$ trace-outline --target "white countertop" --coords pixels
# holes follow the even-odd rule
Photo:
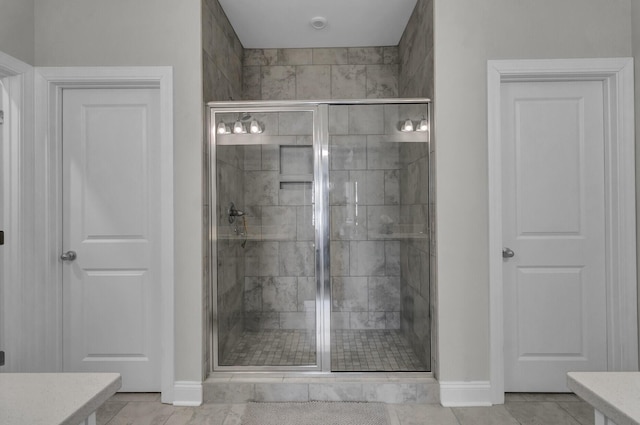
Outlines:
[[[121,376],[116,373],[0,373],[0,424],[5,425],[52,425],[56,424],[77,425],[94,412],[121,387]]]
[[[640,425],[640,372],[569,372],[568,377],[568,387],[580,397],[618,425]]]

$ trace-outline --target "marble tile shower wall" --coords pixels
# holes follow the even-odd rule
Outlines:
[[[266,127],[262,136],[264,144],[245,147],[244,165],[243,169],[245,186],[244,201],[249,238],[245,251],[244,316],[245,329],[252,331],[267,329],[298,329],[315,330],[315,305],[316,295],[314,229],[312,225],[311,193],[313,176],[312,125],[312,114],[308,112],[283,112],[254,115]]]
[[[380,105],[356,105],[342,106],[332,105],[329,109],[330,159],[330,192],[329,197],[331,226],[330,235],[332,294],[332,329],[400,329],[400,243],[398,236],[400,229],[400,198],[399,173],[400,169],[399,144],[381,142],[385,129],[385,114],[397,116],[397,107]]]
[[[218,146],[216,154],[217,190],[217,256],[217,316],[219,349],[221,353],[225,353],[229,347],[233,347],[240,338],[244,329],[243,322],[243,303],[245,276],[245,254],[243,245],[244,239],[242,223],[237,219],[235,224],[229,223],[227,210],[230,202],[239,203],[237,197],[244,193],[245,188],[244,179],[244,146]]]
[[[402,239],[400,248],[401,254],[401,328],[422,363],[429,368],[431,352],[431,319],[430,315],[431,297],[430,272],[434,258],[430,256],[430,244],[428,231],[429,209],[429,194],[427,189],[429,182],[429,145],[425,143],[408,143],[401,146],[400,153],[402,168],[400,172],[400,212],[401,222],[409,224],[406,238]]]
[[[243,47],[233,28],[217,0],[203,0],[202,5],[203,66],[204,102],[215,101],[242,100],[242,69]]]
[[[302,49],[245,49],[243,65],[243,98],[249,100],[286,100],[333,99],[394,98],[398,96],[398,47],[367,47],[365,48],[324,48]]]
[[[236,34],[217,0],[203,0],[202,5],[202,31],[203,95],[205,102],[219,100],[241,99],[242,81],[242,64],[243,48]],[[203,342],[204,347],[203,358],[204,371],[211,371],[210,356],[211,340],[213,333],[213,315],[211,279],[215,273],[215,264],[210,263],[212,246],[209,240],[209,225],[208,221],[211,195],[214,189],[210,185],[211,179],[208,173],[214,167],[209,167],[208,161],[210,147],[205,137],[203,149],[203,197],[204,202],[203,209],[204,224],[203,269]],[[224,261],[235,261],[233,256]]]
[[[403,329],[415,329],[416,310],[422,315],[428,311],[430,333],[428,334],[418,329],[415,333],[421,337],[409,338],[414,344],[414,351],[430,356],[431,371],[437,376],[438,372],[437,349],[438,338],[437,331],[437,286],[436,253],[437,243],[435,228],[435,209],[437,199],[435,177],[436,165],[435,161],[436,141],[432,136],[430,142],[430,150],[428,172],[424,173],[418,183],[421,187],[428,187],[429,231],[430,246],[417,246],[417,251],[411,251],[409,246],[417,241],[405,241],[402,251],[417,253],[421,256],[421,280],[417,280],[417,273],[405,274],[408,278],[403,280],[403,311],[406,315],[403,319]],[[418,0],[398,46],[400,67],[399,76],[399,93],[401,97],[426,97],[434,100],[434,76],[433,7],[433,0]],[[424,281],[427,271],[427,264],[430,284],[428,293],[424,289]],[[409,189],[409,181],[400,179],[403,192]],[[425,208],[425,203],[417,202],[413,208]],[[415,309],[417,305],[427,305],[429,310]],[[410,203],[405,200],[401,208],[405,209]],[[414,157],[424,162],[423,155]],[[405,259],[413,258],[412,262],[417,265],[416,256]],[[423,256],[428,251],[428,262]],[[409,264],[403,264],[403,269],[409,268]],[[414,309],[409,309],[406,305],[413,305]],[[430,354],[426,348],[430,346]]]

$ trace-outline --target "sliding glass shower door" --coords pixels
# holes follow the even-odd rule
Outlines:
[[[212,287],[213,369],[224,371],[270,370],[339,372],[430,371],[432,288],[430,281],[432,257],[429,234],[429,103],[415,100],[381,101],[326,102],[222,102],[210,105],[211,149],[210,242],[214,278]]]
[[[430,256],[428,226],[429,151],[428,138],[428,105],[424,103],[408,104],[357,104],[329,106],[329,169],[331,313],[331,370],[336,371],[429,371],[431,337],[429,315],[431,297],[429,279]]]
[[[217,365],[221,367],[284,368],[317,368],[318,290],[316,267],[314,195],[314,159],[313,136],[315,108],[281,110],[270,108],[214,110],[211,116],[214,132],[216,175],[216,202],[215,211],[217,272],[217,336],[214,340]]]

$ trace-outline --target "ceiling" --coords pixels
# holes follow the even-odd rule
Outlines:
[[[303,48],[326,47],[394,46],[398,44],[417,1],[418,0],[218,0],[245,48]],[[313,17],[324,17],[327,22],[326,28],[318,30],[310,24]]]

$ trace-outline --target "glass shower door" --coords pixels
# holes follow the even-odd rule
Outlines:
[[[428,225],[429,221],[429,161],[428,108],[427,103],[379,104],[329,105],[329,174],[331,317],[331,371],[429,371],[431,288],[429,282],[430,253]]]
[[[309,108],[282,110],[275,108],[233,109],[212,109],[212,127],[215,132],[212,161],[215,165],[216,197],[211,219],[216,229],[214,253],[217,257],[217,282],[215,308],[217,330],[214,334],[214,368],[262,370],[309,368],[318,369],[317,341],[318,337],[318,286],[316,277],[315,218],[313,203],[314,167],[313,131],[315,111]]]

